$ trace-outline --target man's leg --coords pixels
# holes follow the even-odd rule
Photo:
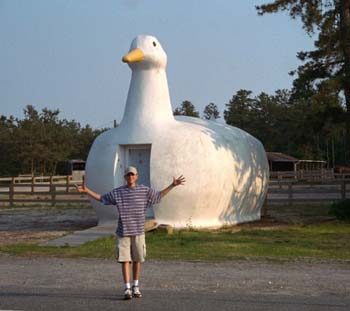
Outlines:
[[[137,298],[141,298],[142,296],[142,295],[139,289],[139,277],[141,266],[141,262],[137,261],[133,262],[133,296]]]
[[[121,263],[122,267],[122,272],[125,286],[124,297],[126,299],[131,299],[132,297],[131,280],[130,265],[131,259],[130,252],[131,246],[130,237],[118,237],[117,239],[116,250],[116,259]]]
[[[133,280],[136,281],[134,280],[139,280],[139,276],[141,268],[141,262],[133,262]]]
[[[127,284],[129,283],[130,285],[130,262],[122,262],[122,268],[124,283]]]
[[[124,282],[125,286],[124,297],[126,299],[131,299],[133,294],[131,289],[130,278],[130,262],[122,262],[122,269]]]
[[[145,260],[146,251],[145,242],[145,236],[143,233],[142,235],[136,236],[132,239],[132,243],[133,271],[133,296],[139,298],[143,297],[139,289],[139,279],[141,267],[141,263]]]

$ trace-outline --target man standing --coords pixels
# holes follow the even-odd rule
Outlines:
[[[124,177],[127,184],[123,186],[113,189],[111,192],[101,195],[91,190],[85,186],[77,186],[77,190],[82,193],[86,193],[96,200],[108,205],[114,205],[117,207],[119,216],[118,220],[116,250],[116,258],[122,265],[122,270],[125,287],[124,295],[125,299],[131,299],[132,297],[141,298],[142,295],[139,289],[139,275],[141,267],[141,263],[145,261],[146,250],[144,226],[145,226],[145,214],[147,207],[159,203],[161,199],[175,187],[185,183],[185,179],[182,175],[177,178],[173,177],[173,182],[167,187],[160,192],[146,186],[136,184],[138,177],[137,169],[131,165],[125,171]],[[133,263],[133,285],[131,289],[130,263]]]

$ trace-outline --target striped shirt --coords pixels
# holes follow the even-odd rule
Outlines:
[[[114,205],[117,207],[119,215],[118,222],[117,235],[121,237],[126,236],[132,236],[144,234],[145,218],[145,214],[147,207],[160,202],[161,198],[160,192],[143,185],[136,185],[133,189],[125,185],[114,189],[112,191],[101,196],[101,201],[106,205]]]

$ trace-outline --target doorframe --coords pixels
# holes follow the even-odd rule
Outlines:
[[[128,165],[128,154],[130,149],[149,149],[150,151],[150,159],[151,161],[151,156],[152,144],[119,144],[119,153],[117,163],[117,171],[118,169],[116,176],[116,184],[123,185],[125,184],[124,176],[124,172],[126,168]]]
[[[124,183],[124,171],[129,164],[129,150],[131,149],[135,150],[140,149],[145,149],[149,150],[149,156],[150,154],[149,163],[149,178],[151,178],[151,158],[152,144],[120,144],[119,147],[120,152],[118,160],[119,163],[118,168],[120,168],[122,173],[118,174],[123,181]],[[146,214],[146,218],[154,219],[154,212],[153,207],[152,207],[147,210]],[[151,186],[151,180],[149,180],[150,185],[148,186]]]
[[[151,149],[152,145],[150,144],[127,144],[123,145],[119,145],[122,147],[123,153],[123,162],[124,170],[128,165],[129,167],[129,152],[127,152],[131,149],[137,150],[138,149],[149,149],[150,151],[150,156],[151,154]]]

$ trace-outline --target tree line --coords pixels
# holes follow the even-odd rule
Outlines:
[[[0,116],[0,176],[14,176],[20,174],[42,174],[47,175],[55,173],[57,162],[72,159],[86,159],[88,152],[95,137],[106,129],[94,130],[88,125],[82,127],[77,121],[58,118],[61,111],[44,108],[39,112],[32,105],[28,105],[24,110],[24,118],[20,119],[12,117]]]
[[[281,12],[287,12],[292,19],[300,19],[304,29],[308,35],[313,35],[317,37],[314,43],[315,48],[311,51],[301,51],[296,55],[302,63],[298,68],[290,73],[295,78],[290,102],[299,105],[306,105],[311,111],[315,112],[315,116],[311,116],[311,120],[314,124],[313,130],[319,132],[317,145],[325,144],[326,148],[337,149],[342,145],[343,152],[334,160],[349,164],[350,158],[350,0],[314,0],[310,1],[300,0],[277,0],[256,7],[258,14],[262,15]],[[331,147],[328,146],[331,140]],[[320,116],[320,120],[315,119]],[[343,140],[342,144],[338,140]]]
[[[344,164],[348,162],[347,154],[346,127],[341,116],[346,113],[344,108],[340,105],[333,106],[320,109],[319,105],[311,105],[307,100],[295,98],[293,91],[289,90],[277,90],[274,94],[270,95],[264,92],[254,96],[252,91],[241,89],[236,92],[225,106],[226,108],[223,112],[224,119],[227,124],[243,129],[260,140],[267,151],[280,152],[288,154],[300,159],[326,160],[330,168],[338,164]],[[185,101],[174,110],[174,115],[184,115],[194,117],[200,117],[194,105],[189,101]],[[203,111],[203,118],[208,119],[221,117],[218,108],[214,103],[210,103]]]

